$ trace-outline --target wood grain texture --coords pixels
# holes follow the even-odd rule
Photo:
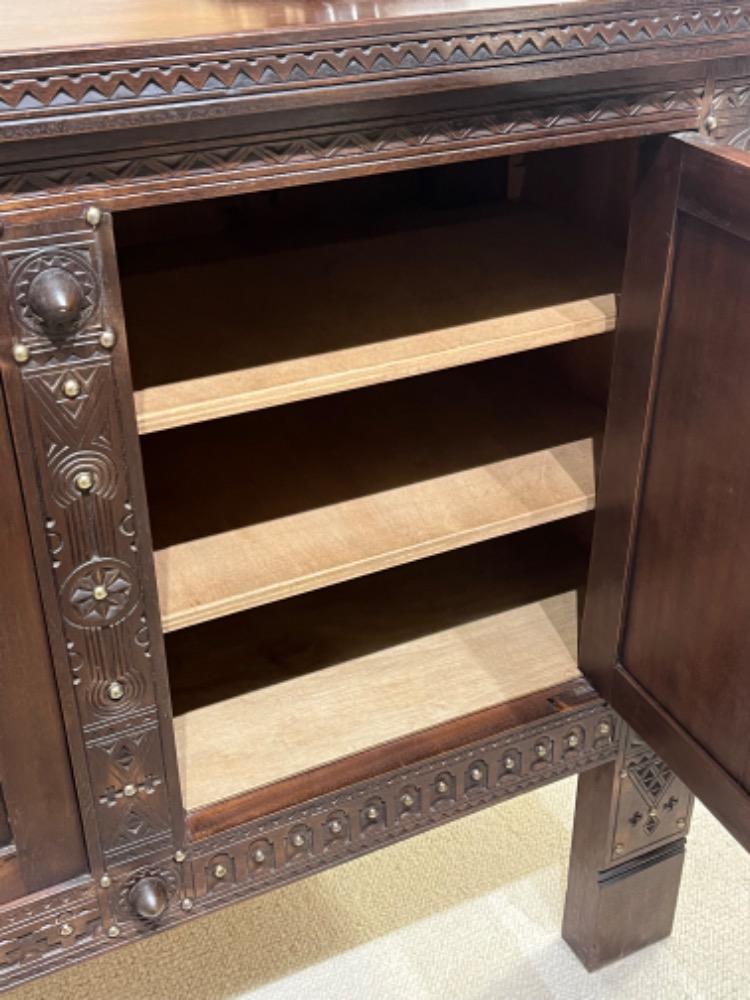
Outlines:
[[[743,843],[750,843],[750,754],[746,620],[750,482],[736,434],[750,416],[745,389],[750,372],[745,333],[750,306],[746,279],[750,262],[750,156],[735,150],[720,151],[698,140],[669,139],[660,154],[670,169],[657,168],[657,186],[667,197],[648,219],[650,184],[643,186],[626,274],[621,326],[614,370],[613,399],[602,471],[602,508],[594,542],[593,583],[584,621],[583,670],[593,664],[592,678],[611,688],[612,703],[632,722]],[[646,246],[652,222],[666,216],[669,224]],[[625,459],[616,469],[611,463],[616,451]]]
[[[306,403],[290,411],[285,408],[248,415],[221,426],[219,435],[204,425],[144,440],[153,444],[144,451],[157,550],[155,555],[163,625],[168,631],[459,547],[592,509],[594,500],[594,441],[602,411],[534,373],[523,377],[527,358],[504,371],[477,366]],[[180,494],[179,483],[192,475],[192,455],[210,453],[213,472]]]
[[[326,764],[579,677],[576,661],[578,585],[584,576],[586,553],[560,523],[530,533],[483,544],[171,635],[168,648],[176,720],[175,725],[186,808],[192,809]]]
[[[126,275],[124,294],[134,372],[139,430],[144,433],[423,373],[613,330],[620,261],[616,250],[538,212],[490,210],[482,213],[405,214],[400,232],[243,257]]]
[[[2,890],[7,900],[9,892],[35,892],[85,872],[87,863],[72,770],[49,647],[16,462],[6,410],[5,396],[0,384],[0,563],[6,570],[0,574],[0,684],[3,688],[0,709],[0,761],[2,765],[2,794],[8,827],[4,839],[12,838],[15,847],[3,860]]]

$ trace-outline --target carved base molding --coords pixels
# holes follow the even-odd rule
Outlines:
[[[30,201],[69,205],[71,197],[93,201],[104,208],[139,207],[160,201],[168,191],[170,202],[284,186],[359,174],[540,148],[551,144],[580,142],[697,128],[705,89],[692,81],[682,84],[652,84],[648,89],[595,92],[571,99],[533,103],[499,103],[476,110],[353,122],[325,130],[308,128],[166,145],[160,148],[139,148],[106,154],[12,165],[0,170],[0,194],[5,200],[4,208],[29,207]]]
[[[565,777],[611,761],[617,756],[622,724],[606,704],[596,698],[581,708],[563,711],[550,718],[425,761],[343,789],[194,844],[183,855],[158,857],[144,866],[123,869],[104,887],[96,887],[90,879],[0,909],[0,989],[8,988],[73,960],[83,958],[244,898],[248,898]],[[129,893],[138,880],[148,876],[161,880],[168,898],[167,910],[158,922],[133,916]]]

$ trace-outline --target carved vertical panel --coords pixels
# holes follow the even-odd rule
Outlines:
[[[9,228],[0,243],[0,296],[3,366],[20,469],[92,867],[95,872],[160,853],[182,842],[183,825],[163,650],[110,218],[98,219],[95,227],[80,219]]]

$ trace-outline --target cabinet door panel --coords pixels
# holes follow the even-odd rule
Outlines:
[[[612,702],[746,846],[750,844],[750,451],[746,443],[750,424],[750,158],[689,139],[672,138],[664,142],[644,171],[634,211],[613,376],[612,398],[604,448],[590,590],[582,634],[583,668]]]

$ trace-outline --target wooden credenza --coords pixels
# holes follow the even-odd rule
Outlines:
[[[3,8],[0,26],[0,980],[4,988],[320,870],[570,774],[581,773],[563,935],[591,970],[670,933],[694,792],[750,847],[750,470],[743,443],[750,416],[750,117],[750,4],[661,3],[297,2],[80,2],[70,17],[46,0]]]

